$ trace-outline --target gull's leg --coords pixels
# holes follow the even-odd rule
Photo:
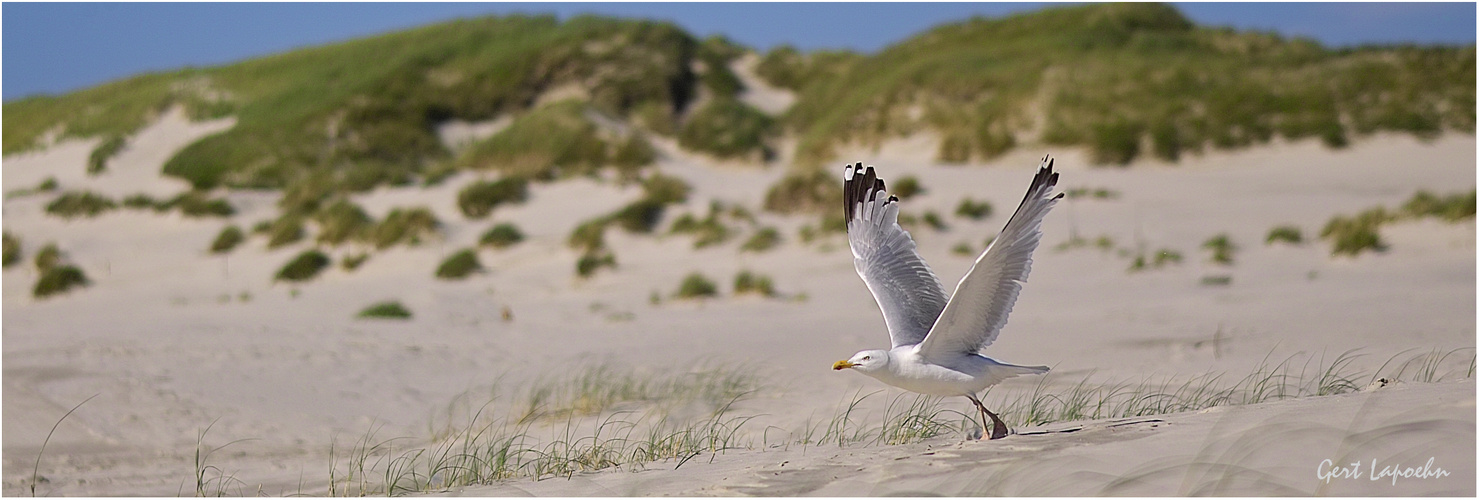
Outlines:
[[[993,430],[991,435],[991,439],[999,439],[1005,437],[1008,433],[1008,429],[1005,423],[999,419],[997,415],[989,411],[983,406],[979,407],[984,413],[990,417],[994,424]]]
[[[982,438],[986,439],[986,423],[988,414],[993,422],[992,430],[989,439],[998,439],[1005,436],[1007,432],[1005,424],[1000,421],[995,414],[989,412],[979,400],[973,395],[967,393],[966,397],[971,400],[978,409],[981,416],[982,432]]]

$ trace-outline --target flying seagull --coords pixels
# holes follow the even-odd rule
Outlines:
[[[1040,242],[1042,219],[1064,194],[1052,194],[1058,180],[1051,157],[1044,157],[1022,202],[998,236],[978,258],[956,287],[953,296],[948,296],[940,280],[919,255],[909,233],[898,226],[898,197],[887,195],[884,181],[876,176],[873,166],[864,167],[862,163],[845,166],[843,187],[848,236],[856,270],[882,310],[893,348],[863,351],[833,365],[834,370],[852,368],[888,384],[914,392],[938,396],[965,396],[980,410],[983,435],[988,415],[993,423],[990,440],[1007,436],[1007,426],[981,403],[975,394],[1010,377],[1047,373],[1048,366],[1023,366],[1003,363],[979,353],[997,338],[1030,271],[1032,253]]]

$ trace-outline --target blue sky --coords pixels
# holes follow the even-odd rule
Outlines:
[[[786,42],[803,49],[840,48],[871,52],[938,24],[980,15],[992,17],[1043,8],[1042,3],[353,3],[6,3],[0,9],[3,58],[0,73],[4,101],[41,93],[61,93],[148,71],[214,65],[286,50],[354,38],[461,17],[515,13],[554,13],[563,17],[586,13],[671,20],[698,36],[719,34],[763,50]],[[1331,47],[1368,43],[1475,43],[1476,4],[1472,3],[1177,3],[1178,8],[1198,24],[1231,26],[1313,38]]]

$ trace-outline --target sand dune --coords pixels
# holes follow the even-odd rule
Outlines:
[[[375,253],[356,272],[334,267],[312,282],[295,286],[271,282],[276,270],[312,240],[269,251],[260,236],[224,258],[205,250],[226,223],[247,227],[274,216],[277,193],[229,193],[238,213],[224,221],[121,210],[72,222],[45,215],[46,194],[6,198],[3,227],[23,240],[28,257],[45,242],[55,242],[95,283],[61,297],[32,299],[36,270],[27,263],[4,270],[4,494],[29,493],[31,468],[47,432],[69,408],[97,394],[58,427],[41,459],[37,492],[60,496],[192,493],[196,442],[225,447],[211,462],[237,479],[242,494],[327,493],[330,443],[339,449],[375,428],[381,438],[407,436],[404,446],[427,442],[441,413],[459,399],[608,363],[652,375],[692,366],[739,366],[757,376],[762,388],[731,411],[756,417],[745,426],[746,447],[693,458],[674,471],[672,462],[534,482],[524,479],[455,491],[475,495],[870,495],[896,493],[1107,494],[1474,495],[1474,384],[1467,374],[1475,343],[1475,222],[1410,221],[1383,226],[1388,252],[1332,259],[1327,242],[1266,246],[1262,238],[1275,225],[1294,224],[1312,241],[1327,219],[1378,205],[1394,208],[1420,188],[1443,194],[1474,189],[1476,144],[1473,136],[1449,135],[1427,142],[1380,135],[1335,152],[1307,141],[1189,158],[1178,165],[1138,164],[1131,168],[1089,168],[1078,151],[1055,151],[1065,187],[1112,190],[1114,199],[1078,198],[1062,204],[1046,221],[1044,245],[1008,326],[989,354],[1011,362],[1053,365],[1055,390],[1086,378],[1098,382],[1225,373],[1237,379],[1268,359],[1333,357],[1360,348],[1351,368],[1370,373],[1393,356],[1461,350],[1442,367],[1445,383],[1409,382],[1358,394],[1298,399],[1134,419],[1057,422],[996,442],[965,442],[956,434],[898,446],[797,445],[790,435],[833,414],[840,399],[883,387],[864,377],[829,370],[831,362],[887,341],[880,315],[853,269],[844,238],[833,235],[808,246],[795,235],[811,218],[777,216],[759,210],[766,188],[783,173],[780,167],[726,165],[669,151],[656,167],[693,185],[689,202],[669,209],[665,224],[684,212],[702,216],[712,199],[744,206],[786,237],[780,248],[759,254],[737,250],[754,229],[744,223],[726,244],[694,250],[691,237],[607,234],[619,268],[580,281],[565,239],[574,225],[638,198],[639,188],[585,179],[532,185],[529,202],[499,209],[488,220],[468,220],[455,209],[455,192],[479,175],[462,174],[432,188],[383,188],[354,198],[375,218],[396,207],[427,206],[446,224],[441,239]],[[944,215],[949,230],[912,229],[923,255],[949,285],[966,271],[972,258],[951,252],[961,242],[978,253],[1006,220],[1042,151],[1021,151],[987,165],[950,166],[931,163],[930,137],[922,136],[848,154],[878,166],[889,179],[915,175],[927,191],[903,204],[907,213]],[[101,177],[85,176],[88,141],[66,142],[4,161],[7,192],[54,176],[65,190],[85,188],[118,197],[139,192],[168,197],[187,187],[155,174],[172,151],[230,122],[190,123],[171,113],[141,134]],[[1430,457],[1452,475],[1441,479],[1316,483],[1316,469],[1323,458],[1418,464]],[[437,281],[432,273],[444,256],[475,243],[484,229],[505,220],[517,224],[529,239],[507,250],[479,252],[487,272],[461,282]],[[782,298],[733,297],[730,282],[742,268],[772,276]],[[702,302],[668,299],[686,274],[698,271],[719,283],[723,297]],[[405,323],[355,320],[360,308],[393,298],[416,314]],[[1182,263],[1130,274],[1128,251],[1180,251]],[[1210,263],[1201,242],[1225,232],[1239,247],[1231,267]],[[992,203],[994,214],[977,222],[951,215],[965,196]],[[1073,235],[1109,238],[1111,248],[1054,249]],[[1030,391],[1037,379],[1001,385],[987,402]],[[1226,286],[1203,285],[1206,276],[1229,276]],[[359,249],[331,250],[336,259]],[[965,410],[963,398],[944,407]]]

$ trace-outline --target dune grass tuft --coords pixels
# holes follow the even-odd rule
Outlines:
[[[319,227],[317,241],[331,245],[337,245],[354,240],[365,240],[374,225],[374,221],[362,208],[346,199],[341,198],[313,212],[312,217]]]
[[[912,175],[906,175],[901,177],[889,186],[890,194],[896,196],[901,200],[905,200],[928,192],[922,185],[917,177]]]
[[[1379,235],[1379,226],[1391,220],[1391,216],[1380,206],[1350,217],[1337,215],[1327,222],[1320,234],[1321,238],[1332,242],[1331,256],[1347,255],[1354,257],[1365,251],[1383,252],[1388,247]]]
[[[779,231],[774,227],[765,227],[758,230],[740,246],[740,252],[765,252],[770,250],[779,245],[782,239]]]
[[[602,268],[608,268],[615,269],[617,265],[614,254],[608,250],[602,249],[601,250],[589,251],[583,254],[577,259],[576,266],[576,275],[582,278],[588,278]]]
[[[245,241],[246,237],[244,232],[237,226],[233,225],[229,225],[221,230],[210,246],[210,252],[216,254],[223,254],[228,253],[241,243]]]
[[[409,310],[398,301],[386,301],[371,305],[359,312],[356,316],[357,318],[372,319],[409,319],[413,316],[410,310]]]
[[[435,272],[436,278],[444,280],[461,280],[483,269],[477,258],[476,249],[468,248],[456,252],[444,259]]]
[[[703,298],[718,297],[718,287],[711,281],[698,272],[693,272],[685,277],[674,294],[674,298],[684,299]]]
[[[44,298],[49,296],[66,292],[75,287],[88,286],[90,282],[81,269],[72,265],[58,264],[46,268],[41,271],[41,275],[33,289],[33,296],[37,298]]]
[[[1299,227],[1291,225],[1283,225],[1272,228],[1268,233],[1265,240],[1266,245],[1270,245],[1280,242],[1296,245],[1302,244],[1303,240],[1302,232]]]
[[[520,203],[528,199],[528,181],[520,177],[507,177],[496,181],[481,181],[472,183],[462,189],[458,194],[458,206],[464,215],[470,218],[477,219],[485,218],[498,206],[503,204]]]
[[[117,155],[123,149],[126,144],[126,138],[121,135],[112,135],[102,141],[91,151],[88,161],[87,173],[91,175],[96,175],[102,173],[106,170],[108,160]]]
[[[992,205],[986,201],[976,201],[968,197],[961,200],[955,211],[955,215],[973,220],[980,220],[990,216],[992,212]]]
[[[287,263],[278,271],[275,281],[303,282],[311,280],[331,264],[331,260],[327,255],[317,250],[307,250],[300,253]]]
[[[497,249],[507,248],[524,240],[524,234],[512,223],[500,223],[492,227],[481,235],[479,241],[479,245],[488,246]]]
[[[206,192],[192,190],[181,194],[167,201],[155,205],[156,211],[165,211],[178,208],[182,215],[189,217],[227,217],[235,214],[235,208],[226,200],[222,198],[211,199]]]
[[[36,269],[43,272],[61,263],[62,259],[62,253],[55,243],[48,243],[37,252],[33,259]]]
[[[45,206],[45,210],[49,214],[69,219],[81,217],[90,218],[117,208],[117,203],[105,196],[88,191],[69,191],[61,195]]]
[[[1471,190],[1467,193],[1455,193],[1440,197],[1429,192],[1420,190],[1401,206],[1401,214],[1416,218],[1432,216],[1440,218],[1448,222],[1454,222],[1475,218],[1476,200],[1476,190]]]
[[[378,249],[384,249],[399,244],[418,245],[428,238],[437,234],[440,223],[432,212],[426,207],[395,208],[378,224],[370,232],[370,241]]]
[[[3,259],[0,259],[4,267],[9,267],[23,260],[22,248],[22,244],[20,239],[6,230],[3,234]]]
[[[1211,261],[1222,265],[1231,265],[1233,262],[1233,254],[1236,249],[1236,245],[1231,241],[1230,237],[1225,232],[1212,237],[1202,243],[1202,248],[1212,250]]]
[[[302,216],[288,212],[270,223],[266,229],[268,239],[267,248],[272,249],[298,242],[304,238],[305,234],[304,221]]]
[[[774,297],[776,293],[771,277],[754,273],[748,270],[742,270],[736,276],[734,280],[734,295],[740,295],[751,293],[757,294],[765,297]]]

